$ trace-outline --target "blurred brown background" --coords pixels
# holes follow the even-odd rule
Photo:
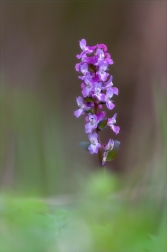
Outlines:
[[[75,119],[73,112],[77,109],[76,98],[81,92],[79,79],[74,67],[77,62],[76,54],[80,53],[79,40],[85,38],[89,46],[99,43],[106,44],[115,64],[109,68],[114,78],[114,86],[119,87],[119,96],[113,98],[116,105],[115,110],[108,113],[112,116],[114,112],[118,112],[117,123],[121,128],[120,135],[113,136],[110,130],[106,130],[103,134],[105,140],[111,136],[120,141],[121,145],[119,155],[112,163],[108,163],[107,169],[117,172],[129,173],[135,166],[135,171],[142,169],[149,163],[155,163],[155,153],[161,152],[161,139],[159,133],[159,124],[154,102],[155,86],[157,90],[163,89],[166,93],[165,83],[166,79],[166,1],[90,1],[84,2],[64,1],[12,1],[1,1],[1,133],[1,161],[0,178],[1,188],[20,188],[24,187],[29,190],[36,190],[43,194],[53,194],[57,192],[65,192],[75,190],[77,173],[98,169],[98,159],[96,155],[92,156],[78,147],[78,142],[88,139],[84,131],[84,118]]]

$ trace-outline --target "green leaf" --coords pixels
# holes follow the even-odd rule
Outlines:
[[[111,161],[112,160],[117,156],[119,148],[120,142],[118,141],[114,141],[114,146],[112,150],[108,152],[107,158],[106,161]]]
[[[106,118],[102,119],[98,124],[98,128],[101,130],[102,130],[106,127],[108,119]]]
[[[87,102],[94,102],[94,99],[91,97],[86,97],[85,100]]]
[[[85,149],[86,150],[88,150],[88,148],[90,144],[89,142],[81,142],[80,141],[79,146]]]
[[[85,111],[85,113],[89,113],[94,114],[94,109],[93,108],[87,111]]]

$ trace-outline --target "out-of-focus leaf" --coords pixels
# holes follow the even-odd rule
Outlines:
[[[101,120],[98,124],[98,128],[101,130],[102,130],[106,127],[107,123],[107,120],[109,119],[105,118]]]
[[[105,173],[104,170],[101,170],[97,172],[91,175],[91,173],[87,181],[87,183],[85,183],[85,190],[86,194],[92,197],[97,200],[105,199],[106,196],[111,194],[111,192],[115,191],[117,183],[116,177],[110,175]]]
[[[107,159],[105,160],[109,161],[113,160],[117,155],[118,153],[120,142],[118,141],[114,141],[114,146],[112,150],[108,152]]]
[[[87,111],[85,111],[85,113],[89,113],[94,114],[94,109],[93,108]]]
[[[91,97],[86,97],[85,100],[87,102],[94,102],[94,99]]]
[[[79,146],[85,149],[86,150],[88,150],[88,148],[90,144],[89,142],[81,142],[80,141]]]

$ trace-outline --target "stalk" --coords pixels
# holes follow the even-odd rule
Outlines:
[[[98,149],[98,155],[100,164],[102,167],[102,155],[101,148]],[[100,131],[97,127],[96,129],[96,133],[98,134],[98,141],[101,145],[100,136]],[[97,115],[98,110],[98,106],[94,101],[94,107],[95,115]]]

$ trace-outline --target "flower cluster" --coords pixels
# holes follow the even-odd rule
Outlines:
[[[115,134],[118,134],[120,130],[120,126],[115,126],[117,113],[111,118],[107,118],[105,111],[101,111],[104,104],[111,111],[115,106],[112,100],[113,94],[118,95],[118,88],[113,87],[112,76],[107,72],[109,65],[113,64],[113,60],[112,60],[110,55],[107,51],[107,46],[103,44],[98,44],[94,46],[86,46],[86,40],[82,39],[80,42],[81,53],[76,56],[81,62],[76,64],[75,68],[77,72],[81,73],[83,75],[78,77],[81,81],[82,96],[77,97],[76,101],[79,107],[80,108],[73,113],[77,118],[83,114],[87,114],[85,120],[86,120],[85,131],[88,135],[88,137],[90,142],[88,148],[90,154],[99,153],[100,161],[103,166],[107,160],[108,153],[114,148],[114,142],[111,138],[106,145],[100,143],[100,139],[99,134],[102,129],[108,126],[112,129]]]

